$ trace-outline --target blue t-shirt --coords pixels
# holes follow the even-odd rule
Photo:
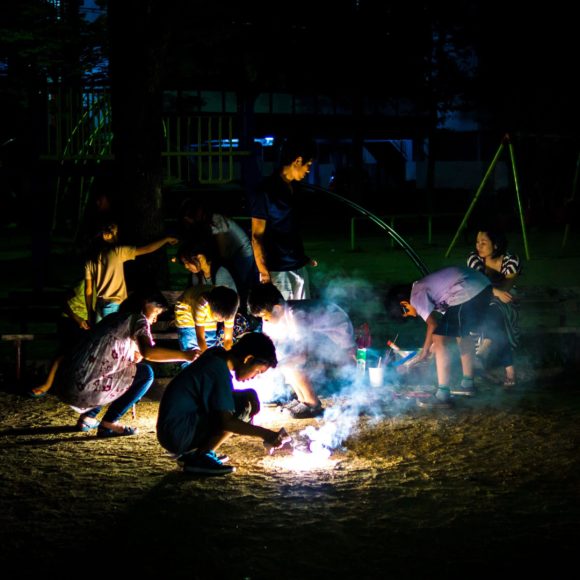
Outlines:
[[[292,185],[285,182],[279,173],[275,173],[260,184],[256,191],[248,193],[248,206],[251,217],[265,220],[267,222],[264,236],[264,248],[266,256],[266,265],[270,271],[287,271],[296,270],[305,266],[309,261],[304,250],[302,239],[299,233],[299,225],[294,204],[294,195]]]
[[[225,352],[222,348],[217,347],[209,349],[201,356],[172,379],[166,388],[160,403],[157,427],[158,431],[168,432],[174,429],[181,430],[183,421],[191,421],[202,415],[206,417],[215,412],[235,412],[235,406],[232,393],[233,387],[231,375],[224,356]]]
[[[425,320],[434,310],[443,313],[450,307],[462,304],[473,298],[491,284],[488,278],[479,272],[470,268],[453,266],[444,268],[434,272],[417,281],[413,285],[410,298],[411,305],[416,309],[419,316]]]

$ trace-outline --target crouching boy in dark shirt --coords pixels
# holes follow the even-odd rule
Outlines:
[[[290,440],[284,429],[276,432],[250,423],[251,418],[261,410],[257,392],[251,389],[234,391],[231,373],[235,374],[236,381],[249,380],[277,365],[275,348],[268,336],[258,333],[244,334],[228,352],[220,347],[208,349],[203,355],[173,378],[165,390],[160,405],[157,426],[158,440],[165,449],[178,456],[178,461],[186,472],[207,475],[223,475],[234,471],[234,467],[225,464],[215,453],[219,446],[234,433],[262,438],[267,449],[279,447]]]

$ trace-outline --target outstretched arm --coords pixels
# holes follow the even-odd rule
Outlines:
[[[94,321],[95,315],[93,307],[93,286],[92,279],[86,277],[85,282],[85,300],[87,311],[88,320],[88,324],[91,325]]]
[[[426,321],[427,327],[425,338],[422,350],[415,360],[418,362],[425,359],[429,357],[430,353],[430,349],[433,342],[433,334],[437,326],[437,319],[433,313],[430,313]]]
[[[264,237],[267,223],[266,220],[257,218],[252,218],[251,227],[251,242],[257,268],[258,268],[261,283],[267,283],[271,282],[270,273],[266,264],[266,258],[264,246]]]
[[[167,244],[172,245],[178,244],[179,239],[172,237],[166,237],[159,240],[146,245],[141,247],[136,248],[136,256],[148,254],[154,252],[162,247]]]
[[[263,427],[247,423],[235,417],[231,413],[221,412],[220,417],[222,429],[227,432],[243,435],[262,438],[268,450],[279,447],[291,439],[283,428],[278,432],[267,429]]]
[[[155,346],[150,344],[146,338],[142,336],[138,336],[137,342],[141,356],[145,359],[152,362],[175,362],[186,361],[190,362],[196,359],[200,354],[200,350],[187,351],[183,352],[179,350]]]
[[[233,334],[234,328],[232,327],[225,327],[224,330],[223,342],[225,350],[230,350],[233,344]]]

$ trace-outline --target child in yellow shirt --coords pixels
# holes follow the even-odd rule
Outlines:
[[[229,350],[233,344],[234,321],[239,304],[239,296],[235,291],[224,286],[206,287],[208,286],[192,286],[185,291],[176,302],[175,309],[175,322],[177,329],[179,343],[181,351],[197,350],[204,351],[209,348],[217,345],[217,324],[221,322],[224,326],[224,349]]]

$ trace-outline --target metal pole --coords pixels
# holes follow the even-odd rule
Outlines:
[[[572,188],[572,193],[570,199],[570,203],[575,199],[575,195],[580,171],[580,153],[579,153],[576,164],[576,168]],[[570,224],[569,222],[565,224],[564,234],[562,241],[562,249],[566,245],[569,233],[570,228]]]
[[[492,171],[495,166],[504,146],[504,142],[503,139],[489,167],[485,174],[481,183],[458,229],[445,255],[446,259],[448,257],[460,234],[464,228],[481,192],[490,176]],[[507,135],[504,139],[507,139]]]
[[[526,257],[527,260],[530,260],[529,248],[528,245],[526,232],[524,214],[522,206],[521,199],[519,191],[519,184],[516,167],[513,146],[508,139],[508,147],[511,161],[517,200],[519,214]]]
[[[354,209],[374,223],[386,232],[401,246],[408,256],[413,262],[423,276],[429,274],[429,270],[421,258],[409,244],[392,228],[380,218],[354,202],[336,193],[318,186],[308,184],[303,186],[303,190],[312,190],[321,192],[337,199],[346,205]]]

